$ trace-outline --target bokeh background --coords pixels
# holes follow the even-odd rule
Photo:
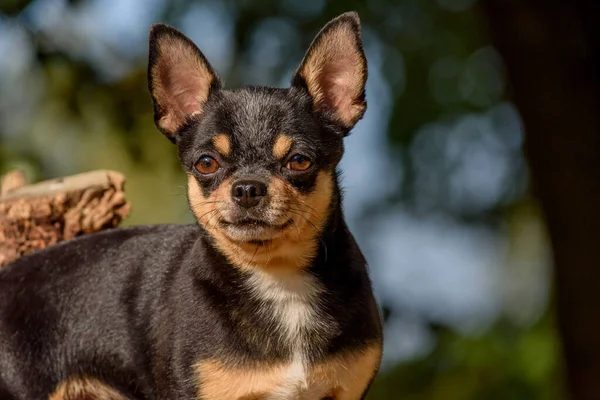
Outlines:
[[[531,194],[530,176],[523,152],[524,131],[520,115],[507,93],[507,79],[502,59],[491,43],[474,0],[263,0],[186,0],[0,0],[0,173],[21,167],[32,182],[94,169],[114,169],[127,175],[126,193],[133,207],[126,225],[193,222],[185,201],[184,176],[179,170],[174,147],[154,128],[146,78],[148,28],[154,22],[170,23],[195,41],[230,88],[247,84],[285,87],[315,34],[326,21],[347,10],[357,10],[363,22],[364,43],[369,65],[367,91],[368,111],[349,138],[341,167],[346,191],[345,213],[369,262],[374,286],[385,317],[384,366],[368,399],[559,399],[563,388],[559,346],[551,300],[552,282],[549,243],[539,206]]]

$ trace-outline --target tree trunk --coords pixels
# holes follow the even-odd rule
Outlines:
[[[525,148],[532,174],[534,190],[545,214],[553,249],[557,315],[565,362],[567,382],[571,398],[578,400],[600,399],[600,96],[598,74],[599,47],[594,36],[600,25],[597,1],[533,0],[486,0],[483,4],[493,43],[504,58],[514,100],[524,120],[526,139]]]
[[[3,177],[0,192],[0,266],[21,256],[82,234],[86,234],[116,226],[128,215],[130,207],[125,198],[123,190],[125,178],[117,172],[100,170],[28,185],[21,171],[13,171]]]

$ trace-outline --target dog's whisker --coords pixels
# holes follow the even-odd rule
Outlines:
[[[296,208],[286,207],[281,207],[283,208],[273,209],[270,210],[277,212],[282,213],[282,215],[285,215],[286,212],[290,211],[305,212],[312,216],[313,218],[318,219],[316,215],[312,214],[309,210],[305,210]]]
[[[321,244],[323,245],[325,253],[325,261],[327,261],[328,257],[328,251],[327,246],[320,233],[320,231],[310,220],[300,213],[295,212],[291,210],[289,211],[295,214],[303,218],[304,218],[305,221],[314,231]]]
[[[301,200],[298,200],[301,202],[295,201],[293,201],[289,204],[299,206],[303,206],[315,213],[317,218],[321,218],[321,217],[320,213],[316,210],[312,206]]]
[[[309,210],[292,208],[291,207],[287,209],[287,210],[291,212],[301,213],[304,218],[308,220],[308,219],[305,214],[305,213],[309,215],[311,217],[315,219],[319,219],[318,216],[317,216],[310,211]]]
[[[268,257],[266,262],[263,268],[267,268],[270,262],[272,254],[272,241],[269,241],[268,244]]]
[[[197,207],[206,205],[211,204],[217,204],[226,202],[222,200],[218,200],[216,201],[204,201],[194,202],[190,202],[190,205],[193,207]]]
[[[216,223],[218,223],[218,221],[216,221],[214,225],[211,228],[210,223],[210,222],[217,214],[218,216],[218,212],[215,212],[214,214],[210,216],[206,223],[207,227],[208,225],[211,229],[216,227]],[[219,211],[217,210],[215,209],[215,211]]]
[[[249,262],[248,263],[247,268],[250,268],[254,259],[259,249],[260,245],[261,244],[257,244],[256,247],[256,248]]]
[[[298,236],[298,240],[301,242],[302,240],[299,228],[297,222],[292,218],[291,218],[293,225],[295,228]]]
[[[215,208],[213,209],[212,209],[204,213],[200,216],[199,215],[198,220],[202,220],[202,218],[209,214],[217,211],[217,209]]]

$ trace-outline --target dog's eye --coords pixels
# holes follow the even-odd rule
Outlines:
[[[194,168],[200,173],[205,175],[215,173],[219,168],[219,163],[213,158],[209,156],[204,156],[199,159]]]
[[[306,171],[312,164],[310,160],[307,157],[300,154],[296,154],[290,158],[286,166],[289,169],[295,171]]]

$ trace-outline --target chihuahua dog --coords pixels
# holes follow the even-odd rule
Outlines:
[[[258,400],[262,399],[353,400],[364,398],[379,367],[382,349],[381,321],[364,258],[344,220],[337,168],[343,153],[343,139],[365,112],[367,65],[362,46],[360,22],[356,13],[345,13],[330,22],[319,32],[292,79],[290,88],[249,87],[228,91],[199,49],[183,34],[163,24],[152,25],[150,36],[148,79],[157,128],[177,145],[180,163],[188,178],[188,202],[198,224],[119,228],[76,238],[23,257],[0,270],[0,400],[149,399]]]

